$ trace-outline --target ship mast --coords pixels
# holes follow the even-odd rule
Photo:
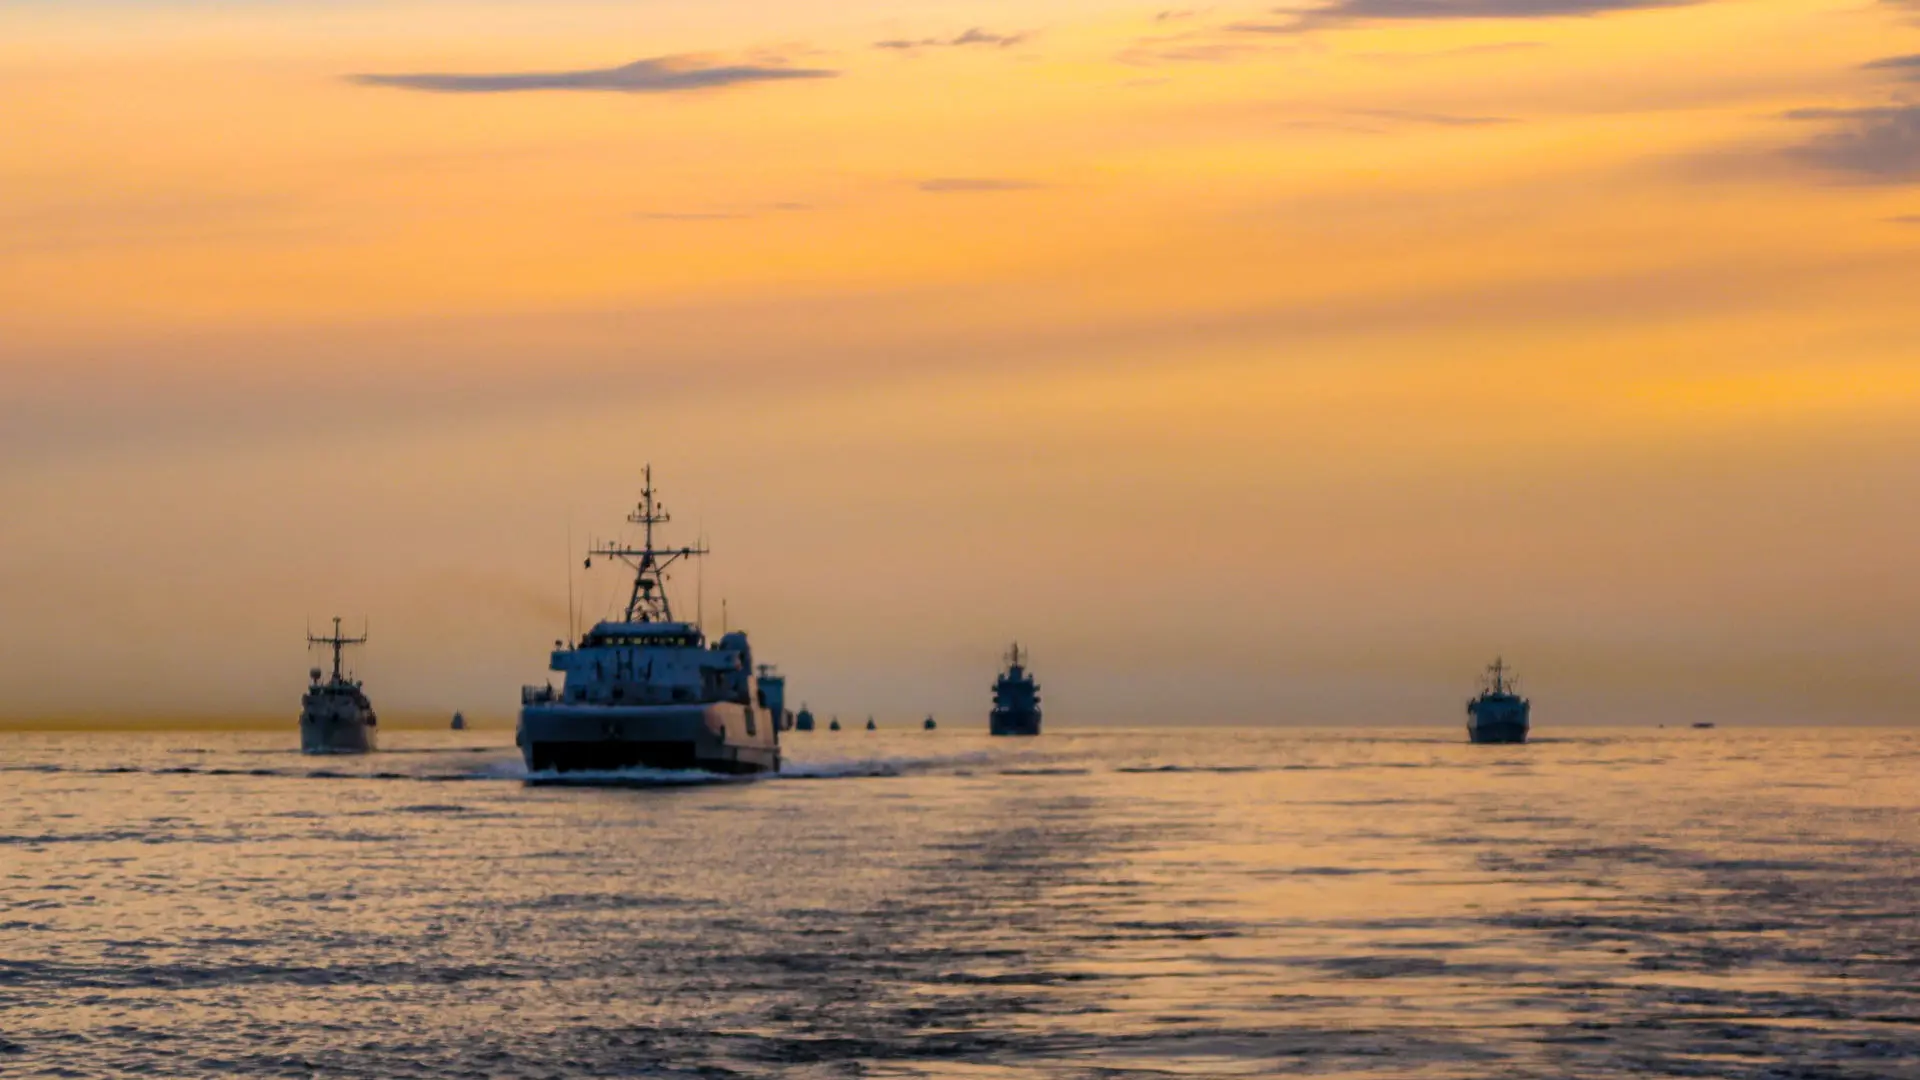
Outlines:
[[[320,645],[331,645],[333,652],[332,681],[337,682],[342,681],[342,648],[347,645],[364,644],[368,639],[365,633],[358,637],[344,637],[341,632],[341,618],[337,616],[333,618],[334,629],[332,636],[315,637],[309,631],[307,635],[309,646]]]
[[[651,482],[651,467],[648,463],[643,472],[642,498],[634,511],[628,515],[627,521],[643,527],[643,541],[640,547],[609,544],[589,549],[585,565],[591,568],[593,555],[618,559],[635,570],[635,578],[623,621],[631,623],[674,622],[665,586],[667,567],[683,558],[700,556],[709,552],[704,543],[692,547],[654,548],[654,527],[671,521],[670,515],[657,500]]]
[[[1503,695],[1506,691],[1505,671],[1503,658],[1497,657],[1495,663],[1488,668],[1489,672],[1492,677],[1493,693]]]

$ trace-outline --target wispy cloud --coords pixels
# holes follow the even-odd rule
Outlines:
[[[1890,57],[1873,61],[1864,65],[1866,70],[1883,70],[1894,71],[1906,79],[1920,80],[1920,53],[1910,55]]]
[[[1341,110],[1331,115],[1316,117],[1288,117],[1272,121],[1273,128],[1295,131],[1377,136],[1389,135],[1411,126],[1458,127],[1462,128],[1496,125],[1517,122],[1510,117],[1453,114],[1424,111],[1380,108]]]
[[[1122,63],[1138,66],[1154,66],[1164,64],[1208,63],[1229,63],[1256,56],[1295,51],[1294,45],[1284,49],[1210,31],[1191,31],[1182,33],[1144,36],[1136,39],[1115,57]]]
[[[874,42],[874,48],[908,51],[926,48],[983,46],[988,47],[1007,48],[1027,40],[1028,34],[997,34],[975,26],[951,38],[930,37],[917,39],[891,39]]]
[[[1915,214],[1901,215],[1894,216],[1886,219],[1889,223],[1907,225],[1920,226],[1920,213]]]
[[[1920,183],[1920,104],[1899,104],[1883,106],[1839,109],[1821,108],[1795,110],[1784,114],[1788,120],[1823,124],[1828,129],[1787,152],[1795,160],[1865,183]]]
[[[1625,11],[1683,6],[1700,0],[1336,0],[1323,6],[1303,11],[1276,9],[1279,21],[1243,21],[1230,25],[1228,29],[1244,33],[1292,34],[1348,22],[1468,19],[1528,19],[1593,16]]]
[[[1390,52],[1351,53],[1353,59],[1392,65],[1402,65],[1533,50],[1544,48],[1544,43],[1533,41],[1508,41],[1430,50]]]
[[[1014,178],[984,177],[941,177],[919,181],[916,186],[923,192],[936,193],[974,193],[1034,190],[1044,186],[1036,182]]]
[[[1348,111],[1355,115],[1414,124],[1454,127],[1488,126],[1515,122],[1510,117],[1454,114],[1414,110],[1386,109],[1357,109]]]
[[[1529,18],[1597,15],[1616,11],[1686,5],[1696,0],[1339,0],[1323,10],[1357,18],[1392,19],[1492,18]]]
[[[664,56],[639,60],[622,66],[601,69],[492,73],[416,73],[352,75],[349,80],[360,84],[441,93],[494,93],[557,90],[633,93],[664,93],[700,90],[748,83],[835,77],[838,71],[757,64],[715,64],[692,56]]]

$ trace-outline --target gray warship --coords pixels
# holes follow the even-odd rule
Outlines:
[[[755,684],[753,657],[745,631],[726,632],[709,644],[700,625],[675,619],[665,586],[670,565],[709,553],[705,546],[656,547],[655,530],[672,519],[656,498],[649,467],[645,470],[641,501],[626,520],[643,530],[640,546],[590,545],[586,566],[596,557],[615,560],[634,570],[633,586],[622,618],[597,623],[575,643],[556,642],[549,669],[563,674],[562,686],[524,687],[516,739],[530,772],[600,771],[636,767],[738,773],[776,772],[780,766],[779,720],[783,715],[784,679],[767,672]]]
[[[368,636],[346,637],[340,632],[341,619],[335,616],[333,635],[320,637],[307,633],[308,647],[322,645],[331,646],[333,655],[331,677],[322,682],[322,668],[315,667],[310,670],[310,685],[303,697],[300,719],[301,751],[307,754],[347,754],[371,752],[377,749],[377,717],[359,681],[343,671],[342,652],[346,646],[365,644]]]
[[[1038,685],[1027,670],[1028,654],[1015,642],[1006,656],[1006,667],[994,684],[994,703],[990,715],[990,735],[1034,736],[1040,733],[1042,718]]]
[[[1530,730],[1530,702],[1516,693],[1517,685],[1510,677],[1502,659],[1498,658],[1488,667],[1480,693],[1467,704],[1467,730],[1471,742],[1478,744],[1514,744],[1527,742]]]
[[[757,689],[760,702],[771,711],[777,731],[792,731],[795,724],[795,714],[783,708],[785,679],[773,665],[762,664],[757,667]]]

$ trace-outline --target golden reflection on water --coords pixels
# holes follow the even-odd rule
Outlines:
[[[0,735],[1,1051],[30,1072],[503,1076],[677,1074],[980,1076],[1314,1075],[1369,1076],[1891,1075],[1918,1064],[1912,775],[1920,737],[1906,730],[1555,731],[1529,747],[1471,747],[1444,731],[1241,730],[1053,733],[1026,743],[955,731],[793,736],[791,776],[718,784],[640,773],[621,786],[530,787],[497,732],[395,732],[396,751],[362,758],[300,758],[288,732]]]

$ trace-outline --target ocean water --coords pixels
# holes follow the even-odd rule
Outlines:
[[[285,734],[0,734],[0,1076],[565,1077],[1712,1077],[1821,1078],[1920,1076],[1920,731],[1551,730],[1529,747],[1468,747],[1455,731],[1068,730],[1018,742],[950,731],[815,732],[790,738],[791,775],[720,783],[642,772],[581,786],[529,783],[502,732],[388,733],[393,751],[361,759],[302,759]]]

